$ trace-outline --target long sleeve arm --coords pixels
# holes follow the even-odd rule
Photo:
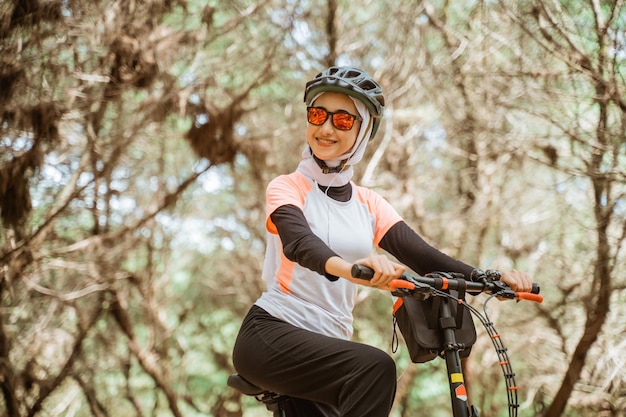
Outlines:
[[[403,221],[393,225],[381,240],[379,246],[394,256],[402,263],[408,266],[419,274],[424,274],[436,271],[445,272],[456,272],[463,273],[466,279],[470,279],[470,274],[474,268],[441,252],[427,243],[411,228]]]
[[[331,281],[335,281],[339,278],[325,272],[325,265],[329,258],[338,255],[330,248],[317,236],[311,230],[302,211],[298,207],[291,205],[285,205],[277,208],[270,216],[272,221],[275,225],[281,240],[283,247],[283,252],[290,261],[295,262],[324,276]]]

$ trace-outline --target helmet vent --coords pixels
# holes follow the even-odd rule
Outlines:
[[[370,90],[376,89],[378,86],[368,80],[362,81],[359,85],[362,89],[367,91]]]

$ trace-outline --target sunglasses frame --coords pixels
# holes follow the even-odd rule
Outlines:
[[[348,112],[344,110],[340,110],[335,112],[331,112],[323,107],[319,106],[308,106],[307,109],[307,122],[313,125],[318,126],[322,126],[328,119],[330,116],[332,126],[337,129],[343,131],[349,131],[353,128],[356,121],[362,121],[362,119],[359,115],[355,115]],[[353,119],[352,124],[349,129],[343,129],[339,127],[335,124],[334,115],[336,114],[343,114],[351,116]],[[310,109],[318,109],[322,110],[326,112],[326,117],[322,122],[318,124],[314,123],[309,120],[309,114]]]

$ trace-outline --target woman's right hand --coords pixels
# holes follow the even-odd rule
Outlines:
[[[370,281],[359,279],[355,279],[359,284],[385,290],[391,290],[389,284],[392,280],[400,278],[402,274],[406,271],[406,267],[404,265],[394,262],[385,255],[373,253],[369,256],[355,261],[355,264],[359,264],[367,266],[374,270],[374,276]]]

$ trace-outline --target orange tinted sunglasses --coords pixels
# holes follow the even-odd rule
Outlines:
[[[331,119],[332,125],[339,130],[346,131],[351,130],[356,120],[361,121],[362,119],[360,116],[354,115],[342,110],[335,112],[330,112],[322,107],[307,107],[307,118],[308,122],[314,125],[319,126],[323,125],[330,115]]]

